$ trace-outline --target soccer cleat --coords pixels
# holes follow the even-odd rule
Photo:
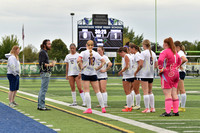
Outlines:
[[[185,112],[187,110],[184,108],[180,108],[179,106],[178,111],[181,112]]]
[[[86,107],[86,104],[82,104],[82,107]]]
[[[151,108],[150,111],[150,112],[155,113],[156,112],[155,108]]]
[[[77,106],[77,103],[73,103],[68,106]]]
[[[171,116],[170,112],[169,114],[165,112],[159,116],[163,117],[167,117]]]
[[[102,113],[106,113],[106,111],[105,107],[103,108],[102,109]]]
[[[124,112],[131,112],[132,110],[132,108],[128,108],[128,107],[124,109],[121,110]]]
[[[141,112],[143,113],[150,113],[150,111],[147,107],[146,109]]]
[[[88,109],[82,113],[86,114],[92,114],[92,111],[90,107],[89,109]]]
[[[133,110],[139,110],[140,108],[140,106],[137,106],[137,105],[133,107]]]
[[[175,113],[171,113],[171,116],[179,116],[179,112]]]

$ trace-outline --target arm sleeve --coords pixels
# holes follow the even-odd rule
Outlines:
[[[65,58],[65,63],[68,63],[69,61],[69,59],[67,55]]]
[[[17,75],[16,68],[15,58],[14,57],[10,57],[8,60],[8,67],[10,68],[10,72],[15,76]]]
[[[161,52],[159,56],[158,63],[159,69],[162,69],[163,68],[163,64],[166,57],[165,51]]]
[[[178,68],[181,64],[182,63],[181,58],[182,57],[178,56],[178,60],[177,64]]]
[[[40,52],[39,55],[39,63],[40,67],[45,68],[45,65],[46,61],[45,63],[46,58],[46,54],[44,52]]]
[[[141,54],[137,53],[139,54],[136,54],[135,58],[136,56],[136,61],[142,60],[141,59]]]
[[[105,61],[107,65],[110,61],[108,57],[106,56]]]
[[[79,57],[83,58],[84,54],[84,51],[80,53],[79,56]]]
[[[145,54],[144,56],[144,52],[143,51],[140,55],[140,59],[143,60],[144,60]],[[136,57],[136,60],[137,61],[140,61],[138,60],[137,59]]]

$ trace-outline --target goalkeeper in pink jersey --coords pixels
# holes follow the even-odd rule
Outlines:
[[[169,116],[173,115],[174,116],[179,116],[178,109],[179,104],[179,100],[177,94],[177,88],[179,80],[179,74],[178,69],[181,64],[181,59],[179,55],[177,54],[173,40],[171,37],[164,39],[163,47],[165,50],[161,52],[158,61],[158,63],[160,71],[161,83],[161,87],[165,96],[165,108],[166,112],[160,115],[163,116]],[[171,114],[171,107],[173,104],[173,113]]]

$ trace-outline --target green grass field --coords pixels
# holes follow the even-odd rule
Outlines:
[[[180,112],[180,117],[168,117],[170,118],[159,117],[160,114],[164,112],[164,97],[162,91],[160,87],[160,79],[155,79],[153,86],[153,91],[155,98],[156,113],[142,114],[141,112],[144,108],[143,100],[141,101],[141,105],[142,109],[126,113],[120,111],[125,104],[126,97],[122,88],[122,83],[121,79],[117,78],[109,78],[107,86],[108,96],[108,104],[110,107],[106,109],[108,113],[130,119],[138,121],[159,127],[174,131],[181,132],[200,132],[200,79],[185,79],[185,85],[186,91],[188,91],[187,95],[186,112]],[[53,125],[52,129],[61,129],[60,133],[61,132],[119,132],[119,131],[91,121],[54,109],[52,111],[46,112],[36,111],[37,103],[33,102],[17,97],[16,100],[19,104],[19,106],[15,107],[23,112],[30,114],[35,119],[40,119],[40,121],[46,121],[45,125]],[[69,83],[64,79],[51,79],[46,97],[57,100],[65,102],[70,103],[72,102],[71,93]],[[111,124],[120,128],[135,132],[153,132],[146,129],[124,123],[94,114],[83,114],[81,110],[76,109],[47,101],[46,103],[53,105],[66,110],[70,111],[101,121]],[[37,95],[39,91],[40,87],[41,79],[20,79],[20,91],[26,92]],[[91,88],[92,108],[100,111],[100,108],[96,108],[97,103],[98,104],[96,96]],[[7,93],[0,91],[0,102],[8,103]],[[7,78],[2,78],[0,81],[0,86],[9,87]],[[79,105],[83,104],[77,90],[77,100]],[[18,95],[23,96],[36,100],[38,99],[32,97],[21,94]],[[6,89],[3,89],[0,87],[1,91]],[[142,90],[140,91],[142,96]]]

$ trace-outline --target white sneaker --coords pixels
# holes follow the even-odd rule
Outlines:
[[[68,106],[77,106],[77,103],[73,103]]]
[[[82,107],[86,107],[86,104],[84,103],[83,102]]]
[[[135,110],[139,110],[140,108],[140,106],[136,106],[138,105],[135,106],[131,109]]]
[[[13,107],[17,106],[15,104],[11,103],[9,103],[9,107],[13,108]]]

